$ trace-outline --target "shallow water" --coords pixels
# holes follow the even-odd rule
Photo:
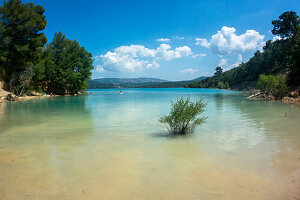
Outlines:
[[[126,89],[121,96],[118,90],[93,90],[90,96],[60,97],[4,104],[0,104],[0,199],[65,199],[69,200],[86,199],[296,199],[300,197],[300,106],[275,102],[248,100],[239,93],[225,90],[199,89]],[[207,123],[197,128],[194,134],[184,137],[166,137],[167,132],[165,126],[159,123],[158,119],[169,112],[170,101],[182,96],[189,96],[193,99],[203,98],[208,104],[206,109]]]

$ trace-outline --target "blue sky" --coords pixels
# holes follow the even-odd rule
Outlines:
[[[158,0],[141,0],[135,1],[131,0],[121,1],[110,0],[105,1],[97,0],[34,0],[33,2],[41,5],[46,9],[47,25],[45,31],[48,41],[52,40],[55,32],[62,31],[68,38],[78,40],[80,44],[93,54],[95,69],[93,73],[93,78],[108,77],[152,77],[170,80],[187,80],[199,77],[212,75],[216,66],[221,66],[226,70],[236,66],[240,63],[248,61],[255,51],[263,46],[264,42],[275,37],[269,32],[272,28],[271,21],[278,18],[281,13],[292,10],[300,14],[300,4],[298,0],[278,0],[224,1]]]

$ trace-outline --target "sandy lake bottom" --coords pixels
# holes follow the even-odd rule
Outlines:
[[[226,90],[200,89],[126,89],[121,96],[118,90],[92,90],[92,95],[82,96],[49,98],[13,103],[0,104],[0,200],[17,200],[54,199],[58,200],[101,199],[268,199],[300,199],[300,106],[278,102],[248,100],[240,93]],[[167,131],[164,125],[159,123],[158,119],[169,112],[171,101],[181,96],[193,99],[203,98],[208,104],[204,114],[208,117],[207,122],[196,129],[193,135],[182,137],[166,137]]]

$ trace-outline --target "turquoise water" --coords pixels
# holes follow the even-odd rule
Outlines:
[[[300,196],[300,106],[278,102],[248,100],[241,93],[227,90],[201,89],[125,89],[121,96],[118,90],[111,90],[91,90],[92,94],[85,96],[57,97],[39,99],[14,103],[0,104],[0,193],[1,199],[285,199],[292,199]],[[170,101],[182,96],[194,99],[202,98],[208,103],[204,115],[208,117],[207,122],[196,129],[194,134],[184,137],[167,137],[167,131],[164,125],[159,123],[158,119],[169,112]]]

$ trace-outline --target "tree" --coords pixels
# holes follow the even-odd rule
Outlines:
[[[222,83],[224,82],[219,81],[216,87],[216,88],[223,89],[228,89],[229,87],[229,86],[228,82]]]
[[[214,73],[214,76],[218,76],[222,74],[223,71],[222,67],[218,66],[218,68],[217,66],[215,70],[217,71]]]
[[[286,80],[284,76],[282,75],[275,76],[273,75],[267,75],[261,74],[257,83],[257,88],[262,90],[262,91],[271,95],[278,99],[280,99],[285,96],[288,90],[287,89]]]
[[[48,93],[65,94],[75,94],[87,88],[87,80],[89,80],[91,76],[91,71],[93,68],[93,63],[92,54],[88,52],[82,47],[79,44],[76,40],[70,40],[65,37],[65,35],[60,32],[56,33],[52,42],[46,46],[45,50],[44,50],[42,62],[45,66],[45,75],[44,82],[46,87],[45,89]]]
[[[186,100],[182,97],[175,102],[171,102],[172,106],[170,113],[166,116],[160,118],[160,122],[165,124],[171,134],[180,135],[188,134],[193,132],[196,126],[200,125],[204,123],[206,119],[206,117],[199,117],[197,118],[198,115],[204,112],[204,108],[206,107],[206,103],[201,99],[196,101],[191,101],[189,96]]]
[[[299,17],[294,11],[287,11],[289,12],[284,12],[283,14],[279,16],[279,20],[273,20],[272,23],[274,26],[273,31],[272,29],[272,34],[281,36],[283,38],[289,38],[294,36],[297,32],[297,26],[300,24]]]
[[[32,78],[34,75],[33,67],[28,67],[26,70],[18,74],[19,73],[14,72],[11,76],[9,83],[10,94],[8,95],[7,100],[13,101],[17,100],[17,98],[21,96],[26,92],[28,91],[28,88],[32,80]]]
[[[295,35],[294,40],[294,45],[292,51],[292,55],[293,65],[291,65],[291,72],[289,77],[290,79],[290,83],[294,85],[300,85],[300,25],[296,28],[298,28],[297,34]]]
[[[43,48],[47,41],[46,36],[41,31],[45,29],[46,23],[46,18],[44,14],[44,8],[39,5],[35,5],[32,3],[22,3],[22,0],[9,0],[4,2],[3,6],[0,7],[0,69],[7,82],[9,81],[10,77],[14,72],[19,73],[23,72],[29,67],[38,63]]]

